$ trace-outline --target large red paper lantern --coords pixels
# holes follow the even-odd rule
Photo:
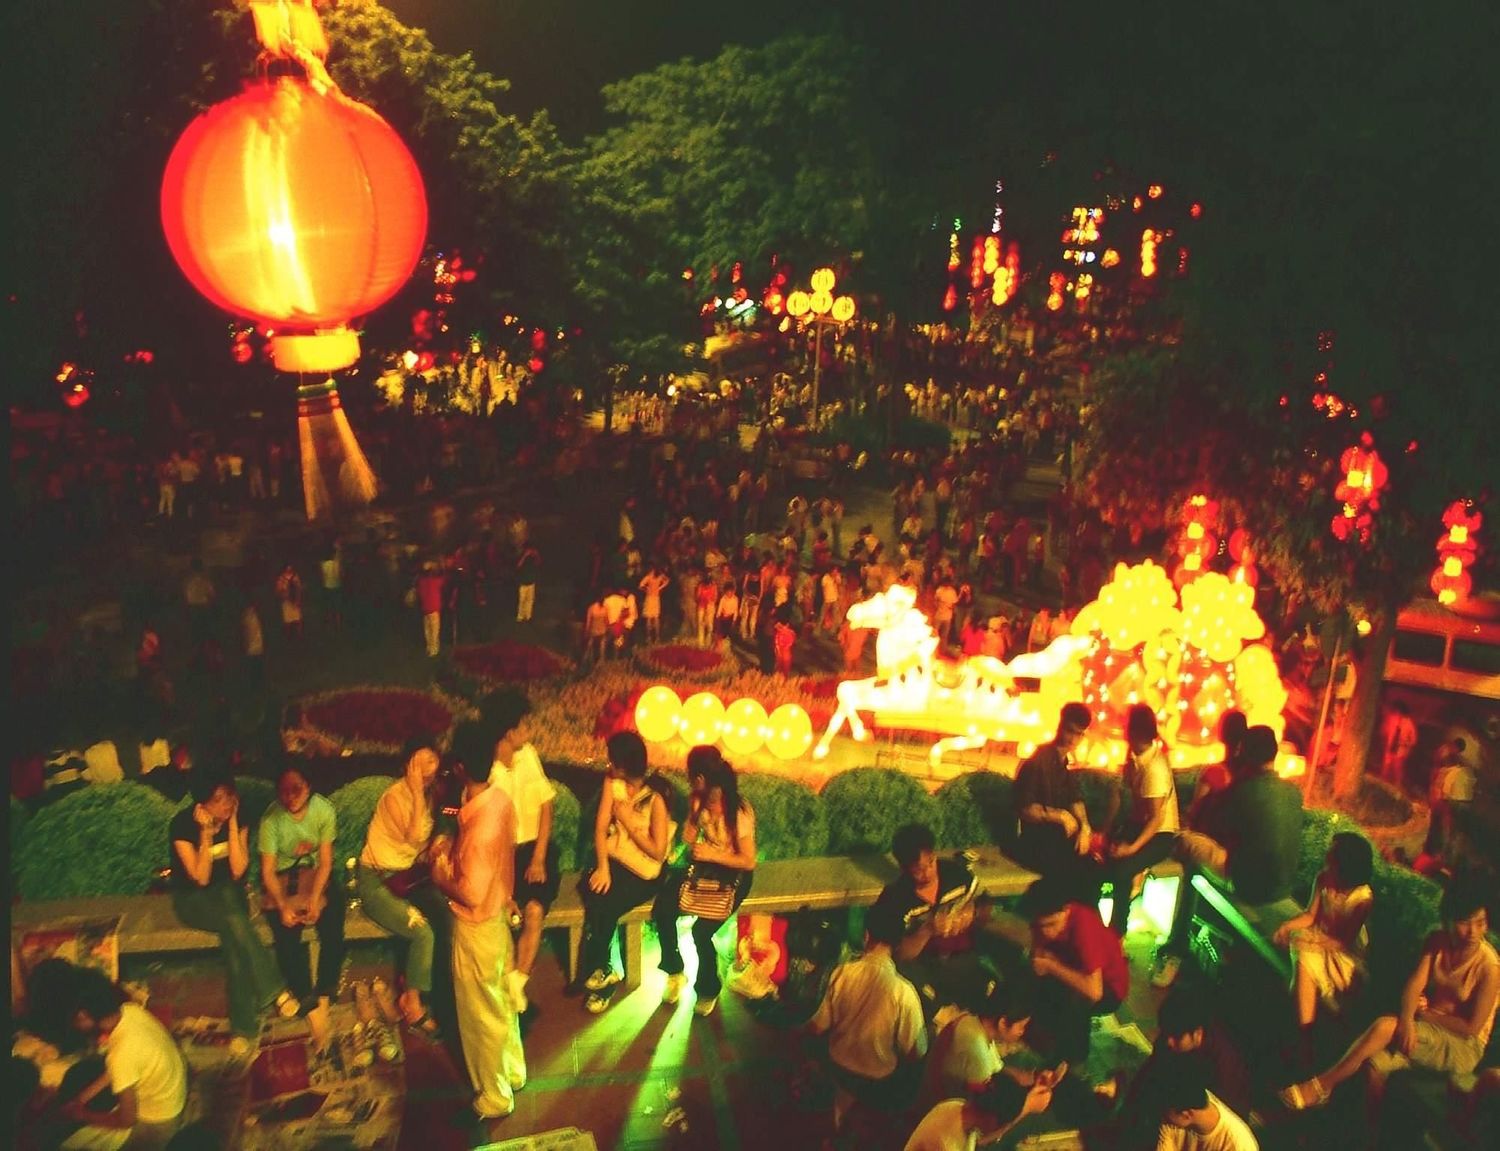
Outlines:
[[[277,367],[285,371],[328,372],[350,365],[358,358],[358,339],[349,324],[389,299],[407,281],[420,255],[426,231],[427,209],[422,179],[415,162],[395,131],[373,110],[346,97],[329,84],[284,76],[250,83],[242,94],[209,109],[190,124],[173,150],[164,176],[161,198],[162,221],[171,251],[187,277],[204,296],[233,315],[248,317],[274,333],[271,350]]]

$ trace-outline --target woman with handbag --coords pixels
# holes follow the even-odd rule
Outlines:
[[[611,965],[611,944],[621,915],[651,899],[656,892],[672,835],[665,799],[647,781],[647,754],[642,736],[626,731],[613,734],[606,743],[610,764],[595,819],[594,840],[597,862],[582,890],[585,907],[585,930],[582,948],[582,970],[590,972],[585,981],[587,1010],[596,1015],[610,1005],[614,988],[623,978]]]
[[[754,812],[740,797],[736,775],[716,747],[704,745],[692,748],[686,760],[690,787],[689,811],[682,835],[690,863],[685,871],[674,873],[658,892],[653,914],[661,947],[660,969],[668,975],[662,1002],[676,1004],[686,981],[677,932],[679,915],[696,916],[692,934],[698,958],[695,1013],[703,1017],[713,1013],[722,987],[713,936],[734,913],[749,892],[756,860]]]
[[[437,1037],[437,1027],[424,1000],[431,994],[435,935],[429,916],[443,906],[441,899],[432,899],[422,908],[412,899],[413,890],[430,878],[429,849],[434,829],[434,793],[440,765],[439,755],[424,742],[414,741],[407,746],[404,776],[382,793],[369,826],[355,875],[355,889],[367,917],[408,944],[404,973],[406,985],[397,1003],[406,1026],[429,1038]]]

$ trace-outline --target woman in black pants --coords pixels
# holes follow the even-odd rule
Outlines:
[[[730,904],[722,916],[698,915],[691,931],[698,958],[695,1013],[705,1017],[714,1011],[722,985],[712,937],[733,915],[750,890],[756,859],[754,810],[740,798],[735,773],[714,746],[696,746],[688,753],[687,766],[690,788],[689,812],[682,835],[691,863],[689,872],[671,874],[658,892],[653,914],[661,947],[661,969],[668,977],[662,1001],[675,1005],[685,984],[684,965],[677,939],[678,916],[694,913],[681,907],[682,888],[692,874],[735,888]]]
[[[611,965],[611,945],[620,917],[631,909],[651,900],[658,890],[662,868],[671,840],[667,807],[662,795],[647,782],[647,757],[644,741],[636,732],[618,732],[606,742],[610,765],[596,816],[594,834],[597,862],[582,891],[585,904],[585,925],[581,969],[589,973],[585,981],[587,1010],[597,1015],[610,1005],[614,987],[623,978]]]

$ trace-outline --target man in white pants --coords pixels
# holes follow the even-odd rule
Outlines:
[[[517,1016],[504,979],[513,964],[513,944],[508,912],[514,889],[515,808],[505,790],[489,785],[492,742],[473,729],[460,731],[454,741],[464,790],[452,855],[438,858],[433,867],[433,880],[448,898],[453,915],[452,942],[453,985],[465,1062],[475,1094],[473,1110],[480,1121],[506,1117],[514,1110],[514,1093],[526,1083],[526,1066]]]

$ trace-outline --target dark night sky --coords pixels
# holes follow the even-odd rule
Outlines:
[[[513,112],[522,114],[545,107],[567,136],[574,138],[599,126],[601,86],[685,56],[705,58],[716,54],[726,43],[761,44],[792,30],[809,27],[808,4],[781,0],[759,0],[742,4],[681,0],[382,0],[405,24],[426,30],[438,50],[452,54],[471,51],[481,67],[512,82]]]

